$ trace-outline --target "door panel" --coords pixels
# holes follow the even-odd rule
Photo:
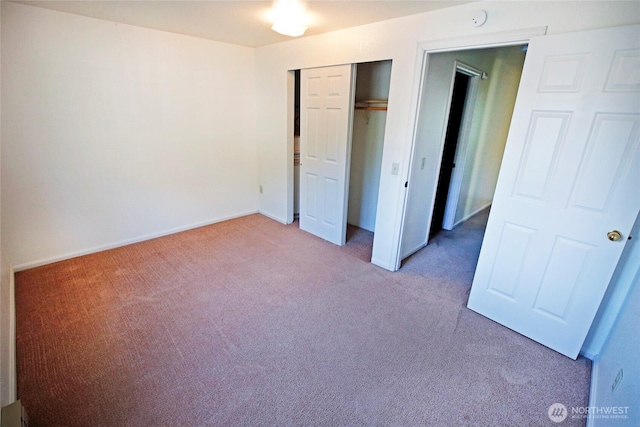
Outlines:
[[[548,194],[551,179],[554,175],[560,148],[565,138],[567,126],[571,117],[571,113],[544,111],[534,111],[531,116],[525,149],[521,160],[522,166],[519,170],[514,193],[517,197],[544,202]]]
[[[492,208],[468,304],[469,308],[572,358],[577,357],[640,208],[640,25],[534,38],[530,43]],[[624,238],[610,242],[607,231],[618,229]]]
[[[603,214],[610,208],[613,192],[626,174],[633,158],[633,151],[637,149],[637,133],[640,124],[639,117],[616,114],[607,114],[597,113],[594,120],[593,131],[587,144],[586,157],[580,165],[575,187],[572,192],[570,204],[572,208],[585,210]],[[603,162],[613,165],[610,169],[600,170]],[[617,145],[610,144],[611,141],[620,141]]]
[[[300,188],[300,228],[338,245],[344,245],[346,237],[346,225],[348,173],[352,124],[354,68],[351,64],[338,66],[301,70],[301,111],[300,166],[302,182]]]

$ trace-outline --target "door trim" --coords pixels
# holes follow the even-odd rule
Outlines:
[[[448,122],[449,118],[453,93],[453,87],[457,71],[470,77],[467,94],[465,98],[462,116],[461,128],[457,143],[457,148],[454,157],[454,166],[448,191],[443,220],[442,228],[446,230],[451,230],[455,225],[455,219],[466,162],[466,154],[468,146],[469,137],[478,89],[478,81],[485,73],[482,71],[456,60],[454,63],[454,70],[449,98],[449,105],[445,121]],[[429,229],[426,234],[429,235],[430,231]],[[444,139],[442,145],[444,150]],[[442,136],[446,138],[446,134]]]
[[[409,165],[407,179],[412,176],[417,135],[417,129],[422,97],[422,89],[427,76],[429,61],[429,55],[434,53],[495,47],[504,47],[528,43],[533,37],[546,35],[547,27],[543,26],[478,35],[474,35],[427,41],[419,43],[414,75],[418,77],[414,82],[411,120],[410,125],[411,143],[405,152],[403,160]],[[395,252],[395,262],[392,271],[398,271],[403,257],[401,250],[406,216],[409,187],[404,192],[401,211],[397,237],[397,244]],[[430,221],[432,215],[433,205],[428,216]],[[407,182],[410,188],[412,182]],[[421,248],[417,247],[413,252]]]

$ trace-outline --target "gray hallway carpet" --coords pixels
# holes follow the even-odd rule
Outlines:
[[[569,407],[587,405],[591,362],[582,358],[573,361],[469,310],[465,306],[484,227],[481,220],[473,220],[451,232],[440,233],[431,245],[406,260],[400,271],[392,274],[357,257],[362,251],[332,245],[291,226],[285,226],[259,215],[250,216],[21,272],[16,276],[18,393],[30,414],[32,426],[541,426],[556,425],[546,416],[549,406],[557,402]],[[568,419],[562,425],[584,425],[584,421]]]

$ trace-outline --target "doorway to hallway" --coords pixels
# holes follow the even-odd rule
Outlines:
[[[440,229],[450,230],[491,206],[508,132],[526,52],[523,45],[441,52],[429,54],[421,90],[407,197],[400,252],[400,259],[404,259],[427,245]]]

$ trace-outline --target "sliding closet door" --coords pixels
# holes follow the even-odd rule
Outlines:
[[[349,170],[353,107],[354,98],[353,93],[355,73],[355,65],[345,65],[301,70],[300,202],[300,228],[337,245],[345,245]]]

